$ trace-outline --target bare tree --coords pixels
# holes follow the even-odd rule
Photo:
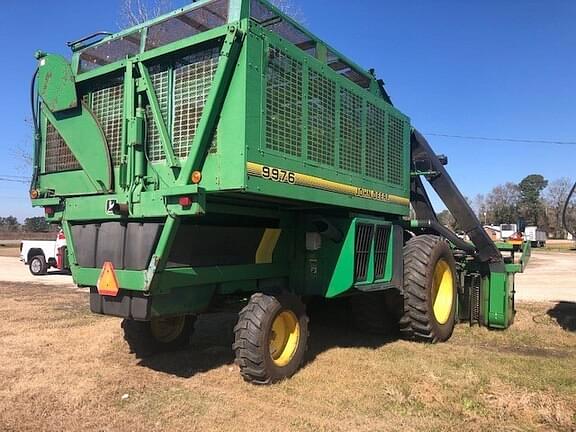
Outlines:
[[[298,3],[293,0],[270,0],[270,2],[280,9],[284,13],[300,23],[306,22],[304,13]]]
[[[173,9],[173,4],[172,0],[123,0],[121,5],[120,24],[121,27],[129,27],[137,25],[157,17]]]
[[[11,148],[10,151],[12,155],[19,163],[16,167],[18,171],[29,174],[34,162],[33,154],[34,138],[34,130],[33,123],[31,119],[25,119],[24,121],[27,126],[29,133],[22,141]]]
[[[520,199],[520,193],[518,185],[510,182],[494,187],[490,193],[486,195],[485,202],[487,217],[487,221],[492,224],[515,223],[518,218],[518,206]]]
[[[473,202],[471,206],[478,217],[482,224],[487,224],[487,210],[486,199],[483,194],[477,194],[474,198]]]
[[[120,19],[120,26],[124,28],[137,25],[170,11],[174,8],[173,0],[122,0]],[[303,11],[295,0],[269,0],[278,8],[287,15],[300,22],[305,22],[305,17]]]
[[[552,181],[544,191],[544,199],[546,206],[546,212],[548,217],[548,221],[551,232],[555,238],[564,238],[565,232],[562,222],[562,211],[570,189],[572,185],[572,180],[566,177],[562,177],[562,178]]]

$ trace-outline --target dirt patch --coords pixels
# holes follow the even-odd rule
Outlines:
[[[565,301],[576,302],[576,255],[571,253],[551,252],[543,252],[539,250],[534,250],[529,263],[524,273],[516,275],[516,297],[518,300],[535,301]]]
[[[342,312],[315,313],[312,317],[310,352],[306,366],[292,379],[271,387],[258,387],[246,384],[240,378],[230,347],[234,316],[225,314],[202,317],[189,350],[137,359],[124,344],[119,319],[96,316],[89,313],[87,294],[63,287],[0,283],[0,425],[0,430],[19,431],[57,430],[206,431],[434,431],[457,430],[478,431],[491,430],[496,424],[505,430],[571,430],[576,422],[576,333],[566,330],[547,312],[555,308],[555,303],[521,303],[515,326],[504,332],[460,325],[449,343],[430,346],[366,335],[350,329]]]
[[[7,245],[0,245],[0,256],[9,257],[19,257],[20,253],[20,251],[19,246]]]

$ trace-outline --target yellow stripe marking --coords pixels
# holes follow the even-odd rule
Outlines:
[[[410,199],[366,188],[359,187],[332,181],[304,174],[266,166],[251,162],[247,162],[248,175],[271,179],[265,175],[264,170],[279,170],[283,173],[288,173],[293,176],[286,176],[286,180],[276,180],[278,182],[313,188],[347,195],[357,197],[383,202],[388,202],[403,205],[410,205]]]
[[[257,250],[255,258],[256,264],[268,264],[272,263],[273,258],[273,254],[282,231],[281,229],[266,229],[262,237],[261,241]]]

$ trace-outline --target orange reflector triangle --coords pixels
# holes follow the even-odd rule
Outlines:
[[[104,296],[108,296],[117,297],[119,290],[119,286],[114,269],[113,263],[107,261],[104,264],[97,283],[97,289],[99,294]]]

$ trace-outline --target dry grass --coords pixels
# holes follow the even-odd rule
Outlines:
[[[0,256],[14,257],[18,257],[20,254],[20,250],[18,245],[4,245],[0,244]]]
[[[230,348],[234,316],[220,315],[201,319],[191,350],[138,360],[130,354],[122,339],[119,319],[93,316],[88,312],[86,294],[60,288],[8,284],[0,285],[0,425],[0,430],[103,430],[162,431],[185,430],[218,431],[422,431],[549,430],[576,431],[576,305],[520,304],[516,325],[504,333],[460,325],[449,343],[432,346],[368,337],[349,329],[341,309],[327,309],[313,316],[312,337],[308,364],[293,379],[271,387],[254,387],[241,381]]]
[[[576,252],[576,244],[574,241],[566,240],[547,240],[546,247],[537,250],[547,252]]]

